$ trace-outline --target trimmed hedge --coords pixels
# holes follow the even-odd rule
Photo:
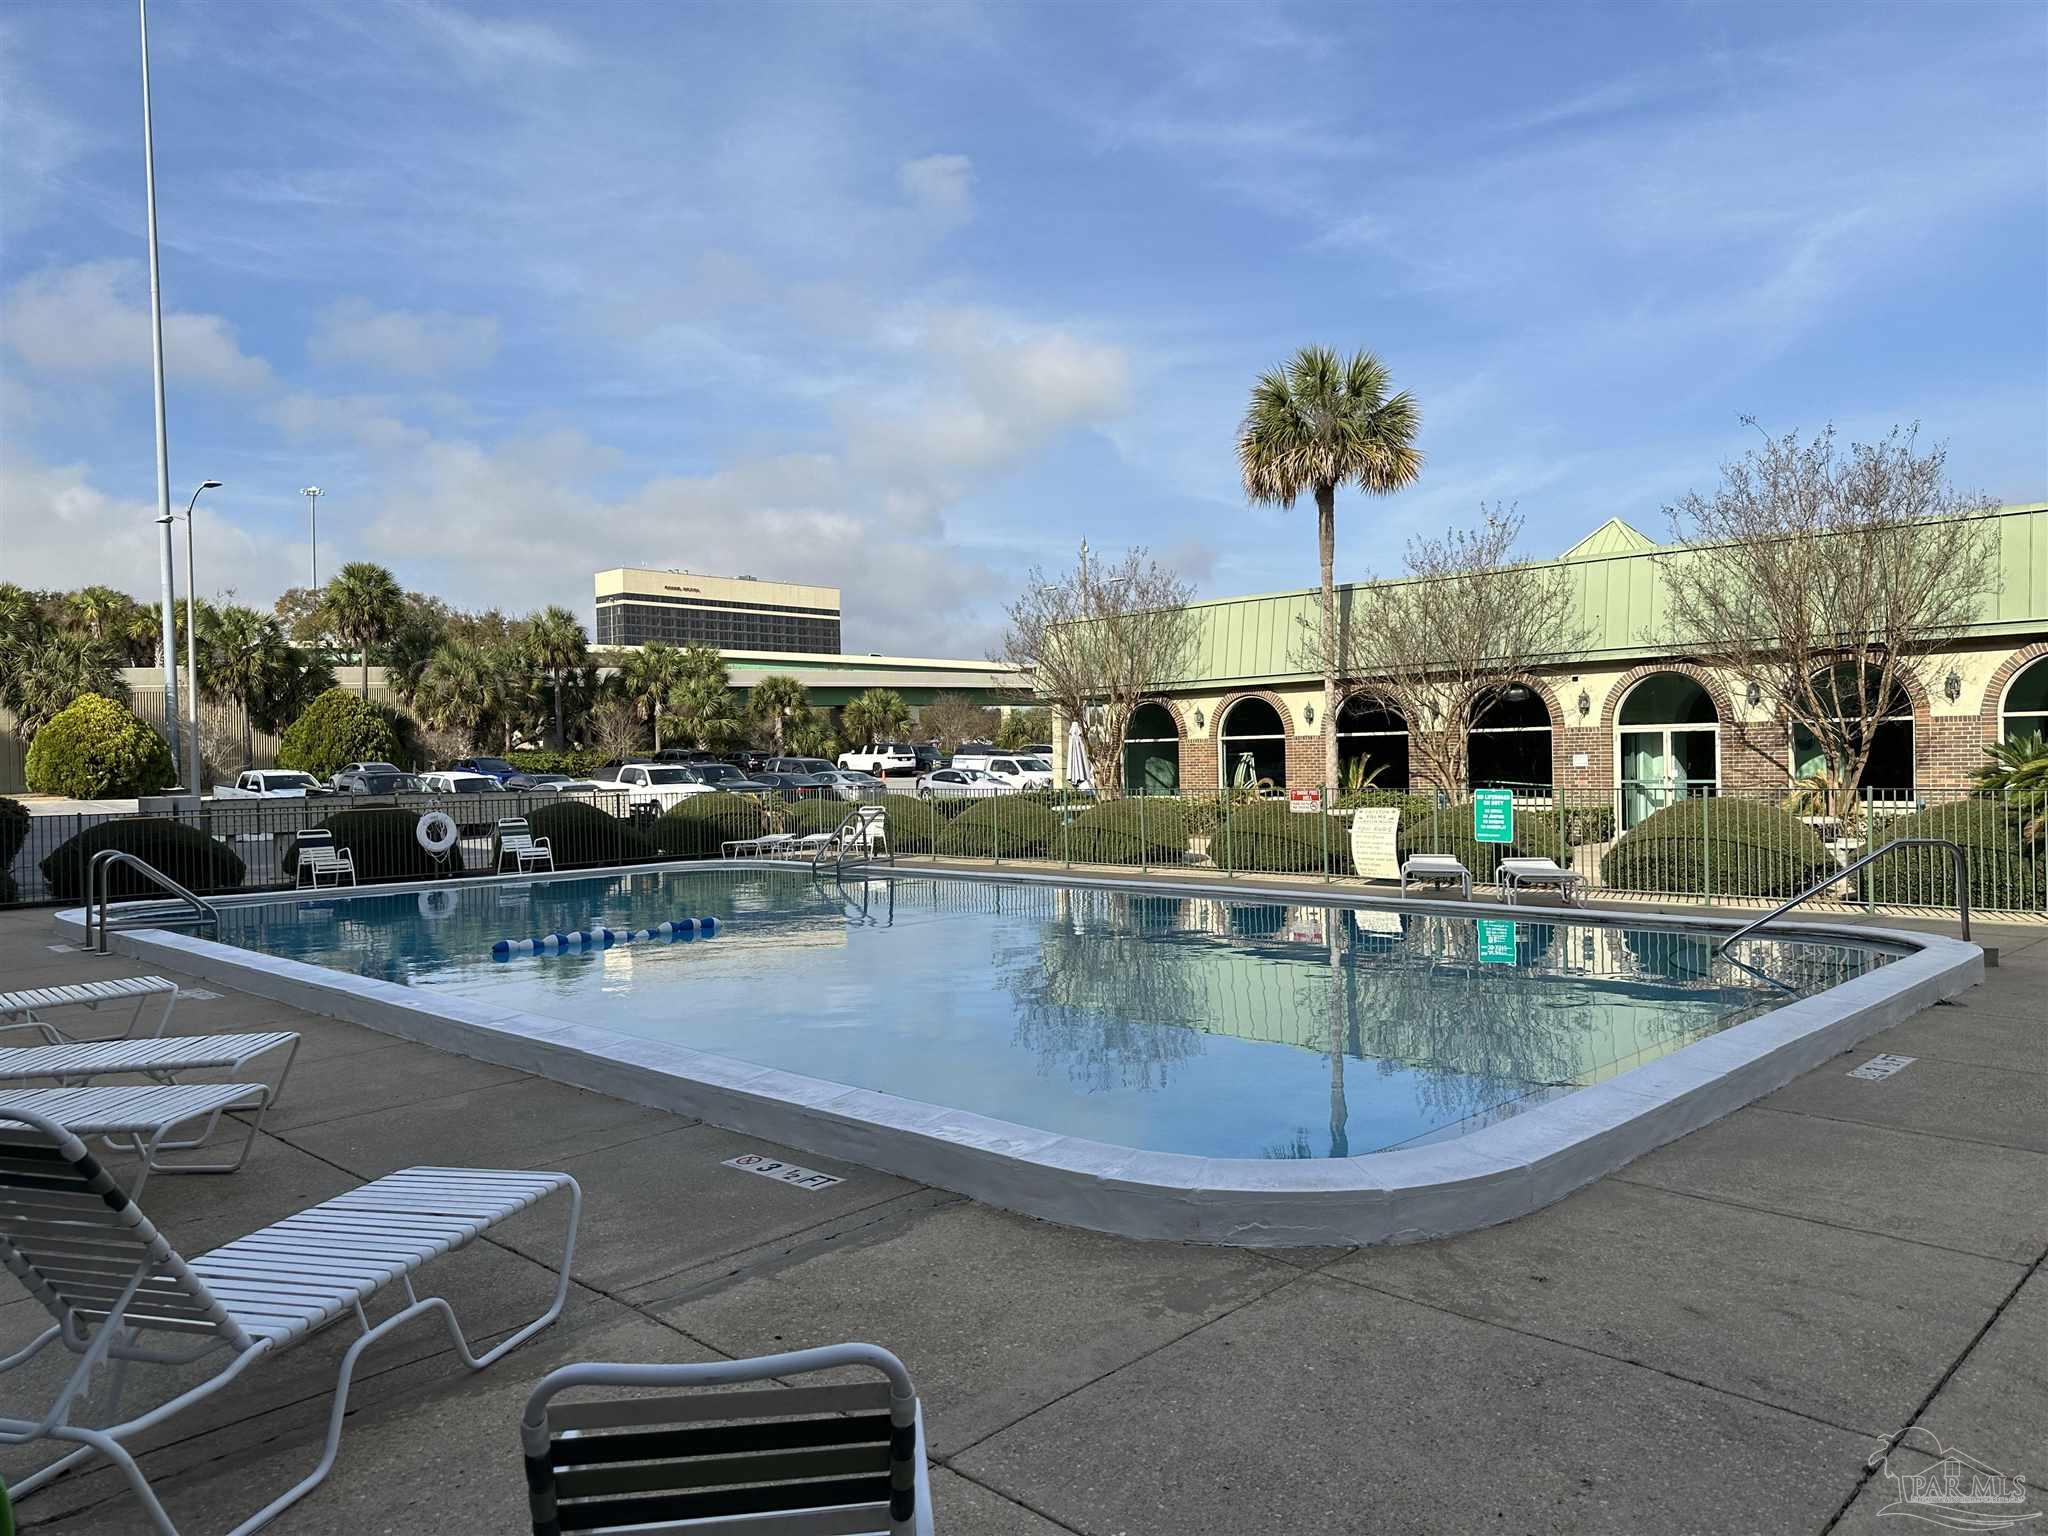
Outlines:
[[[1601,860],[1601,883],[1617,890],[1684,895],[1730,894],[1787,897],[1798,894],[1840,867],[1816,834],[1797,817],[1771,804],[1730,798],[1708,797],[1677,802],[1653,813],[1618,839]]]
[[[597,749],[523,749],[503,754],[505,760],[523,772],[534,773],[562,773],[574,778],[594,778],[599,770],[613,760],[613,756]]]
[[[801,835],[819,832],[833,832],[857,808],[856,803],[836,798],[813,798],[778,806],[781,822],[780,829]]]
[[[124,798],[156,793],[177,781],[177,770],[165,740],[124,705],[95,694],[84,694],[53,717],[36,734],[26,757],[25,778],[32,791],[83,799]]]
[[[1514,818],[1515,838],[1508,844],[1482,843],[1473,838],[1473,807],[1469,801],[1441,809],[1400,829],[1397,842],[1398,856],[1405,861],[1412,853],[1451,854],[1469,870],[1475,882],[1490,882],[1496,877],[1499,860],[1504,857],[1548,857],[1562,865],[1570,865],[1571,855],[1558,834],[1556,815],[1517,807]]]
[[[337,811],[327,817],[319,829],[332,833],[333,846],[350,850],[359,883],[367,883],[437,877],[445,870],[417,841],[417,826],[423,812],[387,806]],[[296,878],[298,838],[294,837],[280,856],[279,876],[287,881]],[[447,870],[458,873],[464,869],[460,842],[449,852]]]
[[[882,796],[879,802],[886,814],[885,829],[891,850],[898,855],[928,855],[936,851],[944,823],[931,805],[911,795],[890,793]]]
[[[93,855],[109,848],[131,853],[199,895],[240,887],[247,867],[230,846],[181,821],[166,817],[139,817],[108,820],[82,830],[52,851],[40,864],[51,896],[58,900],[83,900],[86,873]],[[110,890],[115,899],[166,894],[127,865],[116,865],[111,874]]]
[[[2038,911],[2048,908],[2048,846],[2038,836],[2030,847],[2022,833],[2025,814],[1994,799],[1970,799],[1932,805],[1904,818],[1874,818],[1872,849],[1905,837],[1938,837],[1963,845],[1968,861],[1971,904],[1980,908]],[[1940,848],[1908,848],[1862,870],[1857,878],[1862,899],[1887,904],[1953,907],[1956,902],[1956,883],[1952,855]]]
[[[947,856],[977,858],[1044,858],[1059,838],[1060,819],[1045,806],[1015,796],[1003,795],[978,800],[954,818],[938,838],[938,851]]]
[[[283,733],[277,755],[277,767],[303,771],[324,780],[352,761],[388,761],[404,766],[401,757],[403,731],[394,710],[363,699],[345,688],[335,687],[318,696]]]
[[[525,816],[534,837],[547,836],[557,869],[655,860],[661,854],[654,841],[636,824],[589,804],[569,798],[532,809]]]
[[[1341,795],[1331,803],[1336,810],[1393,808],[1399,810],[1404,824],[1434,813],[1438,807],[1435,795],[1394,790],[1369,789]]]
[[[661,854],[673,858],[702,858],[719,856],[723,842],[759,836],[766,830],[766,815],[759,801],[749,796],[716,792],[682,799],[655,821],[652,836]]]
[[[1211,837],[1210,858],[1222,869],[1260,872],[1321,874],[1347,867],[1348,829],[1328,816],[1293,812],[1286,799],[1263,799],[1249,806],[1229,806]]]
[[[0,873],[5,873],[25,843],[30,829],[31,817],[27,808],[20,801],[0,795]]]
[[[1121,865],[1152,864],[1177,865],[1185,861],[1189,839],[1188,817],[1180,801],[1170,797],[1135,797],[1092,805],[1067,826],[1062,850],[1067,858],[1077,862]]]

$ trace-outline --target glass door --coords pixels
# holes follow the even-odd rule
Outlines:
[[[1620,733],[1620,754],[1623,830],[1633,827],[1653,812],[1683,798],[1714,795],[1717,787],[1717,732],[1712,726],[1629,730]]]

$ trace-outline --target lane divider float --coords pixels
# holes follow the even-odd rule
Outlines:
[[[699,918],[688,917],[664,921],[647,928],[620,930],[605,928],[569,931],[516,939],[502,938],[492,943],[491,952],[495,959],[506,959],[516,955],[566,953],[640,942],[693,940],[699,937],[713,937],[721,930],[718,918],[706,916]]]

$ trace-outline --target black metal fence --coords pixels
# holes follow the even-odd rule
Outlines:
[[[890,845],[899,857],[1243,876],[1280,873],[1336,881],[1389,879],[1413,853],[1454,855],[1482,887],[1495,882],[1503,855],[1548,857],[1584,876],[1590,892],[1674,901],[1740,902],[1784,899],[1822,881],[1871,849],[1901,837],[1939,837],[1962,843],[1969,856],[1972,905],[1986,911],[2048,913],[2048,848],[2039,804],[1960,791],[1893,796],[1872,793],[1816,804],[1766,795],[1674,795],[1657,802],[1635,793],[1513,792],[1510,842],[1478,837],[1472,801],[1381,791],[1339,800],[1318,788],[1290,796],[1142,796],[1107,802],[1064,790],[927,800],[908,788],[879,795]],[[719,793],[637,804],[622,792],[573,795],[510,793],[214,802],[170,816],[33,815],[17,848],[0,822],[0,903],[78,901],[86,863],[103,846],[128,849],[200,893],[289,888],[299,879],[299,834],[318,828],[349,850],[359,882],[475,876],[517,866],[501,857],[499,819],[524,818],[563,870],[757,853],[808,858],[854,807],[841,799],[783,801]],[[1829,898],[1860,904],[1938,908],[1955,904],[1955,876],[1941,849],[1910,849],[1843,880]],[[456,825],[422,824],[433,812]]]

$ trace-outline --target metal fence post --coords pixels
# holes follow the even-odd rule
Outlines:
[[[1141,786],[1136,796],[1138,803],[1138,825],[1139,861],[1141,870],[1149,870],[1149,846],[1146,833],[1145,794]]]

